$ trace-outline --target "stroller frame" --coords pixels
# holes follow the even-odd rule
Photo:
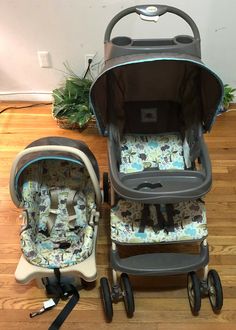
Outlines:
[[[211,165],[206,146],[204,142],[203,133],[209,131],[214,120],[215,114],[221,102],[223,93],[223,85],[219,78],[201,63],[200,33],[195,23],[186,13],[176,8],[165,5],[141,5],[128,8],[117,14],[110,22],[107,27],[104,40],[105,46],[105,67],[91,88],[90,97],[91,104],[101,133],[108,136],[109,180],[107,172],[103,176],[104,200],[114,206],[119,198],[126,200],[147,204],[167,204],[199,199],[209,191],[212,184]],[[214,94],[211,98],[211,107],[204,99],[205,109],[203,113],[203,118],[197,117],[190,118],[196,125],[192,127],[193,135],[198,141],[198,151],[192,159],[192,167],[183,170],[159,171],[150,169],[146,171],[133,173],[121,173],[118,169],[120,162],[119,150],[120,146],[120,134],[112,105],[119,112],[126,100],[124,96],[122,101],[116,97],[116,92],[122,96],[127,91],[122,88],[118,81],[119,74],[129,86],[129,73],[139,70],[140,62],[147,66],[140,72],[145,73],[145,68],[150,68],[152,63],[165,63],[165,62],[183,64],[191,69],[191,65],[201,74],[205,89],[214,90]],[[127,317],[132,317],[135,309],[132,288],[127,274],[136,275],[162,276],[188,273],[187,282],[188,297],[192,313],[197,315],[201,306],[201,297],[208,295],[214,312],[219,312],[223,304],[223,296],[220,278],[215,270],[208,271],[209,253],[207,239],[204,237],[194,242],[199,242],[199,254],[175,253],[154,253],[142,254],[121,258],[117,247],[119,243],[113,240],[110,254],[113,282],[110,288],[107,278],[101,278],[101,291],[105,314],[108,322],[112,321],[113,313],[112,303],[124,299]],[[187,22],[193,33],[193,37],[188,35],[180,35],[173,38],[157,39],[134,39],[124,36],[118,36],[111,39],[111,33],[115,25],[124,17],[133,13],[138,14],[143,20],[156,22],[159,17],[167,13],[175,14]],[[203,268],[203,274],[200,280],[195,272]],[[130,69],[126,75],[122,76],[122,68]],[[108,90],[108,95],[103,98],[101,94],[104,89]],[[112,78],[117,91],[111,90]],[[116,105],[116,100],[122,105]],[[122,273],[118,282],[118,275]],[[114,94],[109,94],[110,89]],[[111,201],[109,201],[109,193],[111,197]],[[131,70],[132,64],[135,69]],[[184,243],[193,243],[186,241]],[[152,114],[152,110],[148,115]]]

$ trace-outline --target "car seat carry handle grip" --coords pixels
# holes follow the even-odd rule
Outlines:
[[[153,5],[143,5],[131,7],[127,8],[120,12],[112,19],[108,25],[106,30],[105,33],[104,41],[105,43],[110,41],[111,34],[114,27],[122,18],[130,14],[135,13],[136,13],[141,16],[142,19],[150,21],[157,21],[158,18],[166,13],[171,13],[176,15],[180,17],[187,22],[191,29],[193,33],[194,39],[200,40],[200,34],[196,24],[195,23],[192,19],[191,17],[181,10],[177,8],[169,6],[163,5],[155,5],[151,4]]]

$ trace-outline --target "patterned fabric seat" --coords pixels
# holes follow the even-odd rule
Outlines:
[[[129,173],[142,171],[149,168],[155,168],[161,170],[167,170],[174,169],[181,170],[185,168],[185,164],[183,154],[183,145],[182,140],[180,134],[172,134],[150,135],[143,136],[129,135],[125,135],[121,142],[121,156],[120,173]]]
[[[24,202],[24,207],[28,214],[27,225],[22,228],[20,239],[21,239],[21,248],[26,259],[31,263],[38,266],[49,268],[62,268],[76,264],[88,258],[92,251],[94,232],[93,227],[89,225],[89,221],[92,210],[95,206],[95,197],[91,181],[81,169],[78,172],[78,167],[67,163],[60,164],[60,166],[53,166],[49,169],[46,163],[43,167],[44,177],[43,183],[37,180],[24,182],[22,189],[22,195]],[[33,164],[29,170],[36,174],[37,171]],[[75,179],[73,177],[77,178],[77,187],[78,191],[74,190],[75,186]],[[78,189],[78,178],[80,178],[79,183],[82,188]],[[63,186],[63,181],[67,182],[67,187]]]
[[[111,209],[111,237],[113,241],[122,244],[138,244],[147,243],[145,244],[157,243],[180,242],[196,240],[201,240],[207,236],[206,212],[204,202],[200,201],[193,201],[181,202],[177,204],[173,204],[174,210],[173,218],[174,222],[174,231],[168,231],[167,213],[165,205],[161,205],[161,212],[164,217],[166,224],[165,228],[163,229],[158,228],[158,223],[155,205],[148,205],[149,209],[149,219],[145,219],[145,226],[144,230],[140,230],[142,211],[145,206],[141,203],[124,200],[119,200],[116,206]]]

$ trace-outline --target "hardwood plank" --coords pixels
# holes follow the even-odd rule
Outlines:
[[[213,181],[212,190],[205,198],[207,212],[210,254],[210,268],[217,269],[221,277],[224,293],[224,306],[222,312],[218,315],[214,314],[211,310],[208,298],[202,299],[202,307],[198,317],[193,317],[189,308],[186,287],[186,275],[158,277],[131,277],[135,297],[136,307],[135,317],[128,319],[125,314],[123,302],[114,305],[114,320],[110,325],[105,322],[99,290],[99,277],[108,276],[111,280],[111,271],[109,263],[109,257],[111,242],[109,236],[109,207],[103,207],[97,246],[97,262],[98,278],[93,289],[81,291],[81,297],[80,302],[64,324],[62,329],[128,329],[172,330],[211,330],[230,330],[236,329],[236,138],[235,134],[236,112],[229,112],[217,118],[216,123],[211,133],[206,135],[206,140],[212,162]],[[108,170],[107,155],[107,143],[106,138],[99,136],[96,128],[88,128],[82,132],[59,129],[51,114],[51,106],[40,106],[40,107],[8,110],[0,115],[0,240],[0,329],[36,330],[47,329],[64,305],[63,301],[53,310],[33,319],[29,319],[29,312],[39,309],[46,298],[44,290],[37,288],[34,282],[27,285],[19,285],[14,278],[14,274],[20,255],[19,235],[20,221],[18,217],[19,212],[12,202],[8,189],[11,164],[15,156],[34,140],[47,136],[62,136],[85,141],[97,158],[101,173]],[[13,105],[27,105],[27,102],[10,103],[6,102],[0,102],[0,111],[5,107]],[[175,251],[186,250],[190,247],[177,245]],[[166,252],[170,249],[167,245]]]

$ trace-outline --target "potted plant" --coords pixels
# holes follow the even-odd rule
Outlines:
[[[233,101],[235,96],[234,94],[236,90],[235,88],[233,88],[227,84],[225,84],[224,87],[224,94],[223,103],[224,109],[227,109],[224,111],[227,111],[231,102]]]
[[[92,117],[89,107],[89,92],[92,82],[91,80],[86,78],[85,76],[81,78],[77,75],[67,66],[66,67],[69,73],[63,86],[53,90],[52,96],[54,101],[52,111],[53,116],[57,121],[58,125],[62,128],[73,129],[81,129],[85,128],[89,121]]]
[[[234,99],[235,95],[234,94],[236,90],[236,89],[232,87],[228,84],[225,84],[224,87],[224,94],[222,103],[219,110],[219,114],[225,112],[229,109],[230,104]]]

